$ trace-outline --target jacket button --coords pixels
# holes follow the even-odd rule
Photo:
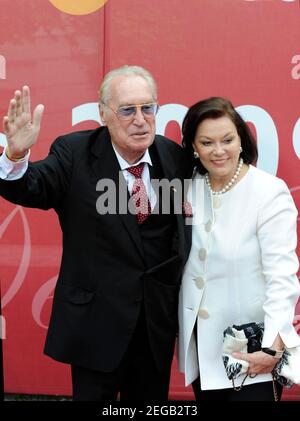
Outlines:
[[[207,310],[203,308],[200,308],[198,312],[198,316],[203,319],[207,319],[209,318],[209,314]]]
[[[221,204],[221,199],[219,197],[215,196],[213,198],[213,208],[216,209],[220,208]]]
[[[212,229],[212,221],[208,220],[210,221],[207,221],[206,225],[205,223],[205,228],[206,232],[210,232]]]
[[[203,289],[205,283],[204,279],[200,276],[194,279],[196,285],[198,289]]]
[[[205,260],[207,255],[207,252],[205,248],[201,248],[199,251],[199,256],[200,260]]]

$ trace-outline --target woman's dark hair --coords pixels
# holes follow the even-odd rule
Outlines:
[[[182,140],[182,144],[187,153],[187,157],[191,171],[196,166],[200,174],[204,174],[208,171],[202,164],[200,160],[194,158],[194,152],[193,145],[197,129],[200,123],[207,118],[216,119],[225,116],[231,119],[236,128],[241,140],[242,151],[240,155],[246,164],[251,164],[257,160],[258,154],[256,142],[247,124],[234,108],[230,101],[221,97],[210,97],[196,103],[190,107],[183,121],[182,128],[182,132],[183,136]]]

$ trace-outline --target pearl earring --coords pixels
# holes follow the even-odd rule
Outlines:
[[[243,150],[243,149],[240,145],[240,154]]]
[[[194,151],[193,154],[194,154],[194,158],[197,159],[199,158],[199,156],[198,152]]]

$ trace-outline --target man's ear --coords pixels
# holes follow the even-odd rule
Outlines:
[[[102,125],[106,125],[105,113],[103,109],[100,104],[98,104],[99,111],[101,122],[104,124]]]

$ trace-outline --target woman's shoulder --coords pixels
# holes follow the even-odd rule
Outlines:
[[[249,174],[251,182],[258,186],[260,191],[264,190],[265,189],[269,191],[275,191],[284,189],[284,190],[288,189],[288,188],[284,180],[263,170],[258,168],[251,165],[250,164]]]
[[[270,206],[275,209],[276,206],[293,207],[291,208],[295,209],[295,204],[290,191],[285,181],[278,177],[268,173],[260,169],[251,166],[251,172],[252,182],[251,186],[247,191],[252,191],[252,195],[253,199],[259,206],[259,207]]]

